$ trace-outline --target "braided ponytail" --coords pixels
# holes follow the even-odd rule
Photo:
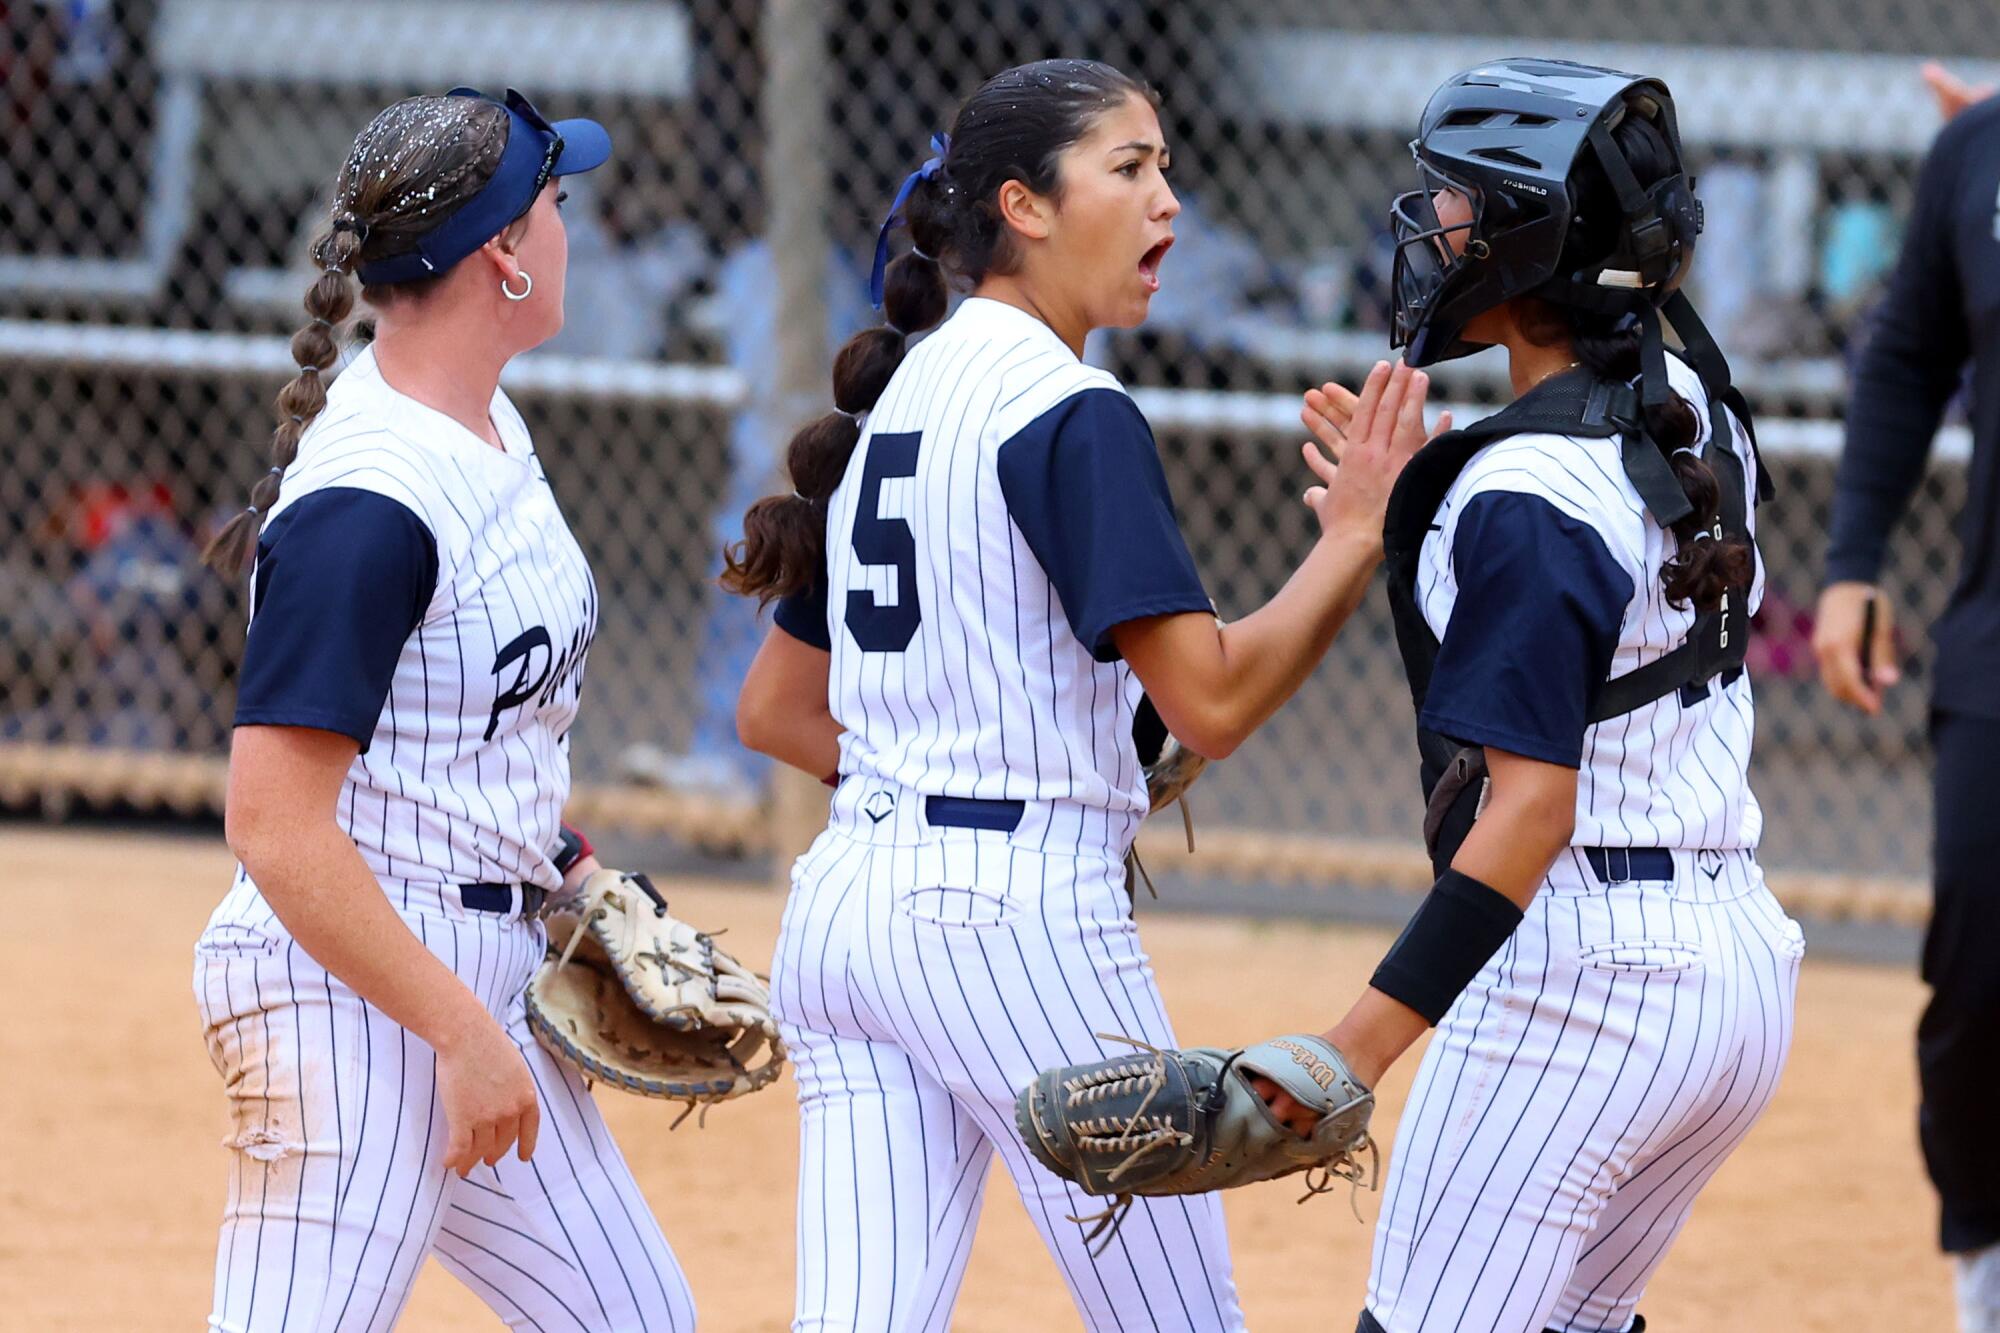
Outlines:
[[[299,371],[276,397],[277,426],[271,438],[268,470],[253,486],[248,504],[218,532],[203,555],[205,562],[223,574],[238,576],[250,565],[262,521],[279,499],[283,472],[295,459],[300,438],[327,402],[323,374],[334,366],[340,353],[336,333],[355,305],[355,285],[350,275],[363,245],[352,218],[342,218],[312,243],[313,258],[322,271],[307,291],[302,304],[310,320],[293,335],[289,348]]]
[[[1645,425],[1650,438],[1668,457],[1669,464],[1693,511],[1669,527],[1678,548],[1661,570],[1662,587],[1670,604],[1703,612],[1716,609],[1730,586],[1747,586],[1754,575],[1754,554],[1749,542],[1739,536],[1723,536],[1719,530],[1720,483],[1712,468],[1695,452],[1700,420],[1691,404],[1675,391],[1662,405],[1646,408]],[[1641,336],[1635,320],[1555,305],[1537,298],[1527,298],[1522,325],[1533,341],[1545,346],[1567,337],[1578,360],[1600,378],[1629,384],[1641,375]]]
[[[725,547],[721,585],[730,593],[757,598],[759,605],[804,592],[824,577],[826,505],[842,478],[862,431],[862,417],[873,408],[906,354],[909,337],[934,327],[944,315],[949,299],[942,268],[925,250],[914,219],[922,210],[916,200],[944,193],[942,187],[928,180],[911,193],[912,229],[918,248],[895,259],[886,270],[883,307],[887,323],[855,333],[837,352],[832,372],[834,410],[801,428],[787,446],[786,467],[793,486],[793,494],[761,498],[745,512],[743,540]]]
[[[296,457],[301,437],[327,403],[325,376],[339,361],[338,330],[354,311],[357,298],[356,270],[364,262],[410,250],[431,227],[483,187],[497,167],[506,143],[509,121],[503,108],[474,97],[424,96],[402,99],[381,111],[358,136],[334,186],[331,224],[312,241],[311,258],[320,271],[302,302],[310,320],[293,335],[289,348],[299,371],[276,397],[277,426],[270,440],[268,469],[252,488],[249,503],[218,532],[203,555],[207,564],[228,576],[239,576],[252,561],[263,519],[279,499],[282,475]],[[360,298],[376,304],[390,300],[422,300],[442,277],[360,289]]]
[[[1677,553],[1662,568],[1662,583],[1668,601],[1677,607],[1692,604],[1700,612],[1716,610],[1730,587],[1748,587],[1754,577],[1754,555],[1750,543],[1741,536],[1721,534],[1717,519],[1721,486],[1712,468],[1689,447],[1672,452],[1668,460],[1694,510],[1670,528],[1678,543]],[[1680,407],[1692,416],[1692,410],[1683,402]]]

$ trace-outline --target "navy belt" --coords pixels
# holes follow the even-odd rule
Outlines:
[[[1621,848],[1587,847],[1581,849],[1600,882],[1608,885],[1634,881],[1671,881],[1676,877],[1672,851],[1664,848]]]
[[[512,912],[515,902],[515,884],[482,882],[460,885],[461,903],[470,910],[502,914]],[[548,893],[537,885],[520,884],[522,916],[530,918],[538,915]]]
[[[927,821],[934,826],[1014,832],[1023,817],[1025,801],[949,797],[933,795],[926,797],[925,810]]]

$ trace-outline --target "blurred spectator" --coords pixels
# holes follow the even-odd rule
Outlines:
[[[1704,211],[1703,234],[1698,244],[1700,256],[1692,280],[1697,286],[1702,317],[1721,346],[1748,347],[1758,340],[1751,326],[1762,298],[1760,277],[1766,244],[1763,173],[1752,163],[1727,159],[1710,162],[1698,174],[1697,187]]]
[[[9,634],[15,641],[35,643],[39,650],[4,696],[7,707],[0,719],[0,736],[44,742],[168,750],[214,749],[227,732],[213,682],[203,680],[197,665],[226,619],[230,590],[207,574],[200,560],[200,542],[175,512],[172,488],[164,481],[125,483],[99,481],[76,487],[41,527],[46,568],[74,572],[45,574],[27,584],[26,570],[9,566],[26,583]]]
[[[763,633],[755,603],[723,593],[716,583],[722,571],[721,549],[742,539],[741,519],[748,506],[773,488],[791,423],[772,413],[777,394],[780,305],[777,276],[767,241],[756,237],[727,255],[717,275],[715,296],[728,363],[745,376],[750,402],[737,416],[730,435],[730,473],[712,525],[705,620],[697,665],[698,709],[687,751],[672,753],[655,744],[634,744],[622,758],[627,776],[675,788],[749,799],[762,789],[770,762],[744,749],[736,739],[735,700]],[[829,251],[825,292],[829,349],[877,319],[866,298],[870,255],[850,254],[836,246]]]
[[[0,48],[0,155],[4,155],[4,174],[0,174],[0,249],[75,254],[115,253],[127,247],[136,231],[145,193],[144,173],[133,171],[134,158],[144,161],[144,138],[151,128],[151,80],[146,41],[155,8],[154,0],[0,0],[0,25],[6,37]]]
[[[1820,247],[1817,286],[1826,304],[1826,313],[1843,336],[1880,291],[1880,285],[1893,263],[1897,241],[1897,224],[1892,208],[1879,198],[1844,199],[1827,210]]]
[[[690,293],[710,267],[710,252],[701,231],[689,220],[673,220],[640,234],[635,232],[628,187],[600,192],[587,176],[565,178],[564,187],[571,197],[563,206],[569,250],[564,329],[545,347],[559,355],[621,359],[657,359],[665,353],[672,309]]]

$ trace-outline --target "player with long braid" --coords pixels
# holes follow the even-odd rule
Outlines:
[[[689,1287],[581,1079],[542,1049],[529,1032],[521,992],[545,954],[542,900],[597,868],[588,848],[559,824],[570,781],[568,743],[597,614],[596,588],[519,414],[497,383],[505,363],[561,328],[567,255],[559,177],[595,168],[611,151],[606,131],[588,120],[547,121],[517,93],[500,102],[465,90],[396,102],[363,130],[333,189],[330,225],[313,246],[319,268],[292,349],[301,370],[280,396],[270,467],[210,555],[232,574],[254,555],[251,621],[240,674],[225,824],[240,869],[197,944],[193,987],[230,1103],[232,1175],[218,1250],[211,1329],[361,1333],[393,1327],[423,1262],[433,1254],[511,1326],[550,1330],[692,1329]],[[378,334],[328,386],[358,277]]]

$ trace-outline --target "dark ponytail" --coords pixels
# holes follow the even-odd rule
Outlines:
[[[1695,451],[1700,422],[1692,405],[1675,391],[1659,406],[1646,409],[1646,432],[1664,453],[1693,510],[1669,528],[1679,548],[1661,569],[1662,586],[1669,602],[1678,607],[1690,605],[1703,612],[1715,609],[1731,586],[1748,587],[1755,571],[1752,546],[1740,536],[1722,536],[1717,527],[1721,487],[1715,472]],[[1562,308],[1577,360],[1601,378],[1621,382],[1635,381],[1641,373],[1640,333],[1636,320]]]
[[[1662,405],[1646,408],[1646,431],[1666,457],[1694,511],[1669,527],[1678,548],[1661,570],[1662,586],[1671,605],[1713,611],[1731,587],[1747,587],[1754,576],[1754,551],[1741,536],[1723,536],[1718,526],[1720,484],[1715,473],[1695,450],[1700,423],[1693,406],[1672,391]],[[1604,313],[1531,296],[1523,300],[1522,331],[1537,345],[1548,346],[1569,339],[1578,362],[1603,379],[1631,383],[1642,375],[1641,330],[1636,315]],[[1593,156],[1592,166],[1576,178],[1576,220],[1564,248],[1563,271],[1580,269],[1610,253],[1621,215],[1614,189]],[[1611,133],[1641,186],[1648,188],[1678,171],[1676,153],[1658,127],[1642,116],[1626,116]],[[1731,448],[1731,441],[1717,441],[1716,447]]]
[[[1662,567],[1662,585],[1669,602],[1678,607],[1691,604],[1700,612],[1716,610],[1730,587],[1747,589],[1754,579],[1754,550],[1745,537],[1722,534],[1717,521],[1721,487],[1714,470],[1689,447],[1670,454],[1669,462],[1694,511],[1669,528],[1678,541],[1677,553]],[[1677,399],[1680,410],[1691,418],[1694,412],[1685,402]],[[1727,441],[1717,447],[1732,447]]]
[[[278,423],[271,438],[268,469],[252,488],[249,503],[218,532],[203,555],[205,562],[221,573],[239,576],[251,563],[262,521],[279,499],[283,471],[295,460],[300,437],[327,403],[323,376],[338,360],[339,346],[335,335],[355,304],[355,285],[350,275],[362,247],[352,219],[341,219],[336,228],[320,235],[313,244],[313,257],[322,271],[305,294],[303,304],[310,321],[293,334],[289,350],[300,371],[280,390],[275,403]]]
[[[728,592],[757,598],[760,605],[804,592],[824,577],[826,505],[843,476],[862,430],[861,417],[872,410],[906,353],[909,337],[935,326],[943,316],[949,295],[937,260],[912,251],[890,263],[883,288],[886,324],[857,332],[840,348],[833,363],[833,410],[799,429],[787,446],[786,467],[794,489],[791,495],[765,497],[753,503],[744,515],[744,539],[725,548],[721,584]]]
[[[824,576],[826,503],[839,483],[861,433],[860,417],[872,410],[905,355],[908,338],[933,327],[945,317],[951,284],[969,290],[991,272],[1010,272],[1017,260],[997,204],[999,188],[1018,179],[1038,194],[1060,196],[1059,159],[1105,113],[1134,95],[1158,103],[1152,89],[1111,66],[1088,60],[1046,60],[1011,68],[985,82],[960,109],[935,168],[913,180],[901,211],[913,248],[887,266],[882,293],[886,325],[861,331],[840,348],[833,369],[835,411],[808,424],[792,438],[785,458],[794,493],[757,500],[744,515],[744,539],[725,548],[722,587],[764,603],[805,591]]]

